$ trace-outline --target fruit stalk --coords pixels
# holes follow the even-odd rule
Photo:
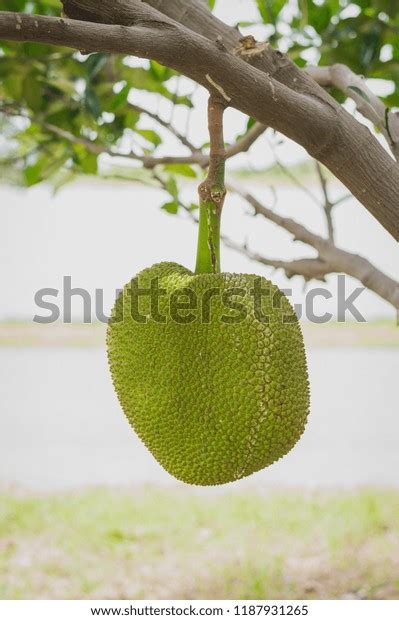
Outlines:
[[[208,105],[208,123],[210,139],[210,163],[207,177],[198,187],[200,206],[199,228],[196,273],[220,273],[221,269],[220,258],[220,238],[221,216],[226,193],[225,180],[225,166],[226,156],[223,129],[223,117],[225,106],[217,97],[210,95]]]

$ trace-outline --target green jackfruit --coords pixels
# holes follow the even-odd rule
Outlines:
[[[178,480],[197,485],[216,485],[238,480],[268,466],[291,450],[301,436],[308,416],[309,394],[307,367],[302,335],[296,316],[286,297],[271,282],[258,276],[222,273],[196,275],[175,263],[161,263],[143,271],[128,284],[117,300],[109,324],[107,337],[109,361],[114,385],[122,407],[130,424],[161,465]],[[148,291],[155,281],[161,293],[157,309]],[[261,310],[254,292],[261,284],[263,292]]]

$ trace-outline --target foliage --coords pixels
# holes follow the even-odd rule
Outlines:
[[[136,154],[140,157],[159,153],[165,137],[134,102],[141,91],[153,94],[161,101],[189,109],[192,104],[190,97],[177,94],[176,73],[153,62],[138,62],[129,57],[120,57],[99,53],[88,56],[68,49],[40,44],[0,42],[0,106],[4,113],[1,123],[9,126],[7,144],[0,146],[3,160],[0,166],[0,175],[26,186],[49,180],[56,190],[78,174],[95,175],[104,173],[104,163],[111,160],[99,152]],[[398,83],[399,77],[399,17],[395,0],[359,0],[350,3],[346,0],[300,0],[296,3],[282,0],[250,0],[255,3],[259,17],[256,25],[264,23],[265,37],[285,51],[302,67],[308,62],[321,64],[344,63],[357,73]],[[56,0],[1,0],[0,9],[51,15],[60,13],[60,2]],[[175,213],[180,209],[175,179],[178,175],[197,176],[191,166],[173,166],[159,170],[171,198],[163,207],[170,213]],[[386,97],[385,101],[388,106],[399,106],[399,91]],[[127,178],[132,171],[132,162],[127,157],[123,160]],[[246,33],[256,22],[240,22],[240,26]],[[344,95],[334,90],[333,95],[342,100]],[[209,0],[212,9],[218,1]],[[86,142],[91,142],[95,148],[87,148]]]
[[[3,42],[1,46],[0,67],[0,101],[8,119],[15,115],[19,120],[14,125],[14,140],[12,151],[8,155],[13,163],[20,158],[22,176],[19,181],[29,187],[49,178],[56,187],[69,180],[76,174],[97,174],[99,155],[89,150],[79,139],[87,140],[107,150],[122,148],[123,143],[145,155],[151,154],[163,141],[158,132],[140,123],[141,113],[131,102],[130,94],[134,89],[152,93],[177,105],[191,107],[190,99],[185,96],[177,96],[167,84],[176,73],[152,61],[144,66],[132,66],[132,59],[101,53],[86,56],[68,49],[39,44]],[[2,2],[2,9],[49,14],[59,13],[59,2],[52,0],[29,2],[7,0]],[[75,143],[66,137],[56,134],[50,129],[54,126],[77,138]],[[29,120],[21,122],[20,116]]]
[[[355,73],[364,75],[370,78],[382,78],[397,83],[399,78],[399,12],[396,0],[358,0],[351,2],[344,0],[298,0],[298,9],[295,13],[290,10],[289,3],[282,1],[257,0],[259,14],[264,23],[273,23],[271,41],[276,44],[283,40],[290,56],[302,66],[309,59],[321,65],[331,65],[335,63],[347,64]],[[393,106],[399,106],[399,91],[386,98],[386,103]]]

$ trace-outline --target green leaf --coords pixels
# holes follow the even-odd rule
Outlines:
[[[26,185],[30,187],[52,177],[64,164],[70,157],[69,151],[62,142],[53,141],[51,144],[46,145],[46,152],[41,154],[35,163],[25,168],[23,174]]]
[[[303,68],[308,64],[306,60],[300,57],[299,57],[295,59],[295,64],[301,68]]]
[[[135,129],[135,131],[149,142],[155,145],[155,146],[159,146],[162,142],[162,141],[158,133],[153,130],[147,129]]]
[[[74,121],[78,113],[78,111],[65,104],[61,99],[57,101],[58,108],[55,106],[50,106],[49,112],[47,115],[46,120],[47,122],[60,127],[69,131],[73,130],[75,125]],[[76,132],[79,133],[79,130]]]
[[[324,32],[326,28],[328,28],[331,22],[332,17],[336,12],[331,6],[331,1],[328,0],[321,5],[319,3],[315,4],[314,0],[300,0],[300,8],[301,12],[300,19],[300,26],[303,30],[308,25],[310,25],[320,34]]]
[[[125,106],[126,106],[128,98],[130,91],[130,86],[126,84],[121,90],[121,91],[114,96],[111,103],[109,110],[112,112],[116,112]]]
[[[243,20],[236,23],[236,27],[248,27],[253,26],[258,24],[258,22],[251,21],[245,20]]]
[[[347,98],[345,94],[339,89],[333,87],[329,89],[329,91],[330,95],[339,103],[343,104],[346,100]]]
[[[79,162],[83,172],[86,174],[90,174],[94,175],[97,173],[98,169],[98,165],[97,160],[98,160],[98,156],[92,153],[86,153],[84,158],[80,159],[80,162]]]
[[[128,128],[134,128],[137,122],[139,121],[141,114],[132,108],[130,108],[125,115],[124,122],[125,127]]]
[[[3,80],[3,84],[8,95],[12,98],[18,101],[22,98],[23,88],[23,80],[21,79],[21,75],[15,74],[17,75],[10,74]]]
[[[57,14],[58,12],[59,14],[60,6],[59,0],[41,0],[41,4],[47,5],[49,7],[57,10]]]
[[[56,78],[52,78],[47,80],[47,84],[48,84],[59,91],[69,96],[72,96],[76,94],[76,90],[74,82],[70,80],[66,79],[62,77],[58,77]]]
[[[211,11],[212,10],[213,10],[215,6],[216,2],[216,0],[208,0],[208,5]]]
[[[43,162],[40,160],[33,165],[26,167],[24,171],[24,178],[27,186],[29,187],[41,182],[43,178],[42,175],[43,166]]]
[[[172,77],[178,74],[174,70],[162,65],[152,59],[150,62],[150,73],[158,80],[163,81],[167,81]]]
[[[262,18],[264,22],[268,22],[270,19],[270,14],[267,8],[266,4],[266,0],[256,0],[257,7],[261,17]]]
[[[262,19],[264,23],[275,23],[279,14],[285,5],[287,0],[256,0],[257,7]]]
[[[86,146],[82,144],[74,144],[73,147],[74,156],[74,160],[77,164],[80,169],[86,174],[96,174],[98,171],[98,162],[97,164],[98,155],[91,153],[87,150]]]
[[[193,178],[197,178],[197,175],[193,167],[187,164],[168,164],[164,166],[165,171],[187,177]]]
[[[96,94],[92,89],[88,87],[85,92],[85,106],[87,110],[92,117],[97,120],[100,115],[101,111],[100,104],[99,100]]]
[[[94,53],[89,56],[85,62],[90,78],[94,78],[101,70],[107,63],[110,56],[108,53]]]
[[[174,201],[178,201],[178,197],[179,193],[177,183],[174,177],[171,176],[166,182],[165,184],[165,188],[170,194],[173,197]]]
[[[133,68],[122,64],[120,68],[120,78],[125,80],[129,84],[131,88],[157,93],[170,100],[176,104],[180,104],[189,107],[193,106],[191,99],[186,96],[177,96],[168,89],[163,82],[164,78],[169,79],[170,75],[166,74],[163,76],[152,66],[149,70],[142,67],[137,67]]]
[[[34,112],[37,112],[44,108],[45,101],[43,97],[42,86],[38,78],[38,75],[34,73],[28,73],[25,78],[23,82],[23,95],[26,101],[29,106]]]
[[[164,204],[161,208],[170,214],[176,215],[178,213],[179,207],[179,203],[176,201],[172,201]]]

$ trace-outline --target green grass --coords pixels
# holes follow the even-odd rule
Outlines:
[[[133,492],[98,490],[66,495],[36,497],[5,493],[0,496],[0,598],[17,598],[217,599],[314,598],[399,598],[399,492],[366,490],[349,493],[295,492],[264,494],[255,490],[239,493],[231,491],[207,492],[184,487],[168,490],[146,487]]]

